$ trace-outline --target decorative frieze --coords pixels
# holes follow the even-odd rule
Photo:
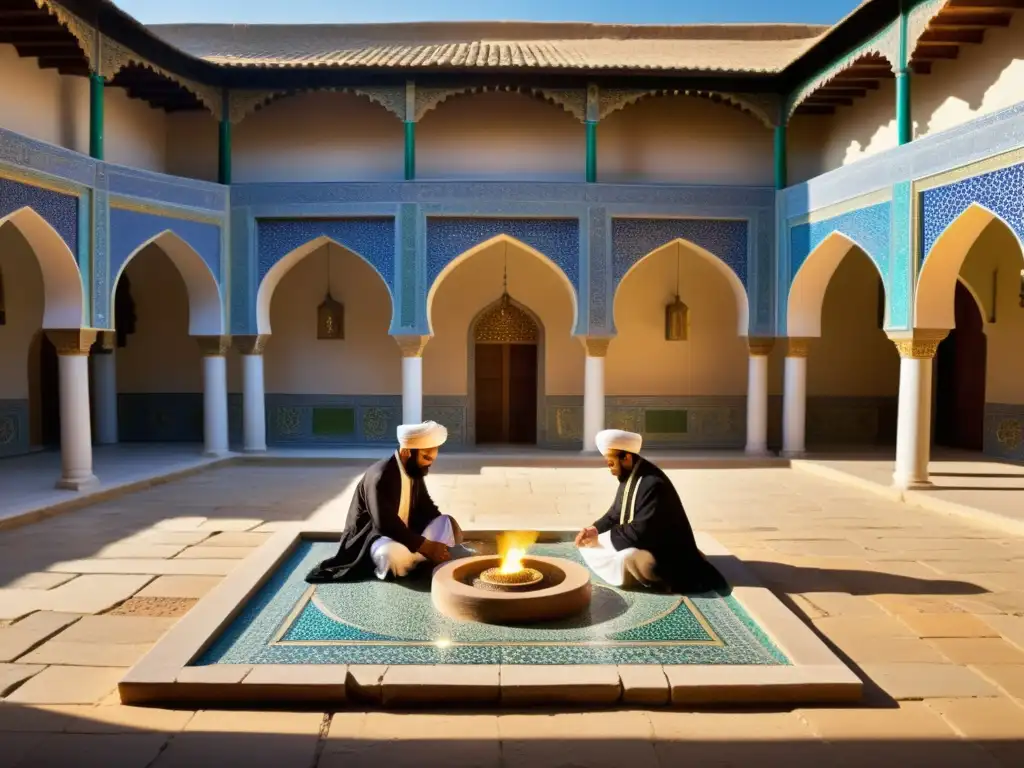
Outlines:
[[[894,343],[901,358],[921,360],[928,360],[934,358],[939,344],[949,334],[947,329],[917,329],[907,334],[892,333],[888,335]]]
[[[752,356],[768,356],[774,347],[775,339],[766,337],[748,337],[749,354]]]
[[[79,355],[84,356],[89,354],[92,347],[96,340],[98,331],[90,328],[77,328],[73,329],[46,329],[47,336],[56,349],[58,355],[65,356]]]
[[[210,336],[196,336],[194,337],[199,345],[202,355],[207,357],[220,356],[225,356],[231,348],[231,337],[226,335],[212,335]]]
[[[786,357],[801,358],[807,358],[809,353],[809,338],[791,337],[786,339]]]
[[[605,357],[607,353],[608,348],[613,337],[579,337],[584,346],[588,357]]]
[[[270,337],[267,333],[263,335],[239,335],[231,337],[231,341],[236,350],[243,355],[263,355]]]
[[[400,348],[403,357],[422,357],[425,346],[432,336],[426,335],[402,335],[393,337]]]

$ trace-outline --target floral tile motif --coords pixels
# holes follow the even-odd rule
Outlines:
[[[198,661],[199,665],[226,663],[267,664],[295,663],[410,664],[653,664],[788,665],[788,661],[733,597],[710,593],[683,597],[620,590],[595,579],[593,600],[589,612],[557,622],[513,627],[455,621],[436,612],[431,604],[429,570],[399,582],[368,581],[310,587],[302,577],[315,563],[333,553],[335,544],[324,542],[303,542],[246,606],[230,626]],[[536,545],[532,552],[581,562],[577,550],[569,543]]]

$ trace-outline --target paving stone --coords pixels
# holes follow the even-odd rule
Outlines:
[[[6,695],[14,688],[44,669],[45,666],[20,663],[18,664],[5,664],[0,664],[0,698]]]
[[[202,598],[214,587],[222,581],[222,577],[216,576],[181,576],[170,575],[158,577],[138,593],[137,597],[162,598],[190,598],[195,599]]]
[[[45,590],[29,589],[6,589],[0,589],[0,620],[15,621],[24,617],[36,611],[47,608],[49,601],[48,594]]]
[[[431,666],[409,665],[394,665],[387,668],[381,682],[382,703],[386,706],[397,706],[417,704],[472,703],[479,704],[498,704],[500,689],[500,667],[496,665],[437,665]]]
[[[190,559],[221,559],[240,560],[246,558],[254,549],[249,547],[231,546],[224,547],[203,544],[194,547],[190,547],[180,552],[175,559],[181,560]]]
[[[24,768],[39,766],[74,766],[84,768],[145,768],[153,762],[168,739],[167,734],[53,734],[42,740],[28,752],[18,766]]]
[[[86,616],[58,636],[58,640],[69,642],[121,644],[155,643],[176,623],[175,619],[106,615]]]
[[[75,578],[76,574],[66,574],[43,572],[29,573],[17,578],[4,586],[5,588],[16,589],[31,589],[48,590],[65,583]]]
[[[246,733],[309,734],[318,736],[323,722],[323,714],[318,712],[278,712],[229,710],[229,711],[204,710],[196,712],[184,728],[186,733]]]
[[[834,741],[849,739],[944,739],[956,736],[953,729],[933,710],[920,701],[903,701],[898,703],[898,707],[862,708],[818,708],[797,710],[797,715],[810,726],[814,733],[823,738]]]
[[[859,664],[867,663],[926,662],[941,664],[952,663],[933,646],[926,641],[918,638],[865,637],[861,638],[844,639],[841,644],[842,652]]]
[[[56,563],[50,568],[55,571],[94,574],[146,574],[150,578],[159,575],[226,575],[234,569],[236,562],[222,559],[175,559],[168,560],[148,559],[114,559],[80,560]],[[75,582],[71,582],[68,587],[73,586]]]
[[[354,699],[377,703],[381,702],[381,684],[388,667],[384,665],[349,665],[347,671],[347,683],[349,693]]]
[[[108,610],[131,596],[152,579],[149,575],[122,575],[92,574],[82,576],[45,593],[48,597],[49,609],[56,611],[87,614],[95,614]]]
[[[927,702],[928,707],[939,714],[962,736],[972,739],[1024,739],[1024,709],[1007,698],[996,698],[954,699],[932,699]]]
[[[104,667],[130,667],[139,661],[152,646],[152,644],[101,643],[67,642],[56,639],[48,641],[24,656],[18,661],[35,664]]]
[[[814,734],[809,726],[792,712],[752,712],[740,711],[728,713],[707,712],[685,713],[669,711],[653,711],[648,714],[656,741],[684,741],[699,740],[715,742],[747,740],[760,743],[772,740],[802,741],[814,738]]]
[[[268,725],[267,732],[243,733],[195,733],[187,732],[174,735],[165,749],[153,764],[151,768],[196,768],[200,766],[244,766],[248,768],[279,768],[296,766],[302,768],[315,765],[318,740],[317,734],[281,734]],[[356,768],[351,763],[348,768]]]
[[[33,677],[8,696],[6,700],[11,703],[28,704],[91,704],[97,702],[113,690],[124,673],[122,668],[59,666],[51,666]]]
[[[113,616],[117,615],[160,618],[181,618],[199,601],[188,598],[142,597],[136,595],[110,611],[107,615]]]
[[[659,764],[652,739],[653,729],[645,712],[612,712],[505,715],[497,717],[497,727],[501,742],[501,765],[511,768],[553,768],[557,766],[584,766],[598,768],[628,765],[632,768],[656,768]]]
[[[580,704],[609,704],[619,700],[623,691],[616,667],[609,665],[553,665],[539,666],[517,665],[501,665],[501,700],[504,705],[573,703]]]
[[[989,615],[982,618],[985,623],[1006,640],[1019,648],[1024,649],[1024,617],[1018,616],[994,615]]]
[[[839,617],[878,617],[885,616],[885,613],[879,605],[862,596],[856,596],[845,593],[816,592],[799,596],[804,600],[810,603],[828,616]]]
[[[933,645],[946,657],[959,664],[1024,664],[1024,651],[1000,638],[947,638],[927,640]]]
[[[902,614],[899,619],[908,626],[920,638],[973,638],[994,637],[999,634],[986,622],[976,617],[962,613],[940,614]]]
[[[152,707],[136,707],[124,706],[116,703],[96,706],[82,705],[60,705],[49,707],[50,711],[68,716],[67,723],[63,730],[69,733],[102,733],[175,732],[181,731],[193,716],[194,712],[186,710],[169,710]]]
[[[62,613],[47,611],[40,611],[32,614],[13,625],[0,629],[0,662],[7,662],[15,660],[80,618],[79,614]]]
[[[161,559],[173,557],[184,549],[186,545],[174,544],[162,544],[134,541],[121,541],[103,548],[92,557],[103,559],[128,559],[139,558],[144,559],[157,558]]]
[[[663,705],[669,703],[671,692],[668,680],[661,665],[618,665],[617,670],[622,687],[622,700],[624,704],[645,705]]]
[[[912,663],[865,663],[860,665],[865,674],[896,700],[931,698],[991,696],[998,694],[994,686],[966,667],[950,664]]]
[[[987,679],[993,682],[1011,696],[1024,701],[1024,665],[1016,664],[984,664],[973,667],[973,669]]]
[[[154,527],[154,530],[180,532],[191,532],[198,531],[201,525],[206,521],[206,517],[176,517],[159,521]],[[206,534],[210,531],[202,531]]]
[[[890,638],[912,638],[916,636],[909,627],[891,616],[883,616],[874,617],[844,616],[827,617],[814,620],[814,626],[841,647],[848,640],[857,640],[874,639],[879,637]]]
[[[271,532],[231,531],[215,533],[206,543],[210,546],[223,547],[246,547],[253,548],[258,547],[265,543],[272,535]]]
[[[153,529],[143,531],[123,541],[138,542],[152,544],[190,546],[198,544],[213,535],[208,531],[191,530],[181,531]]]
[[[248,531],[262,525],[263,521],[258,519],[251,519],[241,518],[237,519],[225,518],[223,519],[208,519],[198,526],[198,530],[208,531],[225,532],[230,531],[235,532]]]
[[[243,686],[254,691],[253,696],[257,695],[269,698],[276,702],[294,701],[307,703],[313,701],[325,702],[335,707],[344,703],[348,696],[348,673],[346,665],[290,664],[264,664],[252,668],[242,681]]]

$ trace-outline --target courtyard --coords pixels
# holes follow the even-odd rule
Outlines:
[[[116,683],[184,614],[278,530],[302,523],[334,528],[344,519],[353,483],[366,462],[330,463],[255,463],[215,467],[0,533],[0,727],[4,745],[0,765],[172,766],[227,761],[250,765],[349,766],[355,765],[600,766],[793,764],[1018,765],[1024,756],[1024,540],[1000,529],[893,501],[849,484],[788,468],[670,470],[696,529],[712,535],[739,557],[866,682],[861,706],[718,709],[513,710],[387,711],[351,703],[340,711],[250,712],[227,710],[186,711],[121,705]],[[445,456],[428,481],[437,503],[470,529],[571,528],[588,523],[607,509],[615,484],[603,468],[529,466],[538,462]]]

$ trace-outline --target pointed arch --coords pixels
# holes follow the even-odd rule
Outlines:
[[[737,311],[737,335],[746,337],[748,333],[749,321],[749,302],[746,290],[740,278],[734,270],[719,257],[702,247],[686,239],[677,237],[656,248],[635,261],[617,282],[612,299],[612,316],[614,325],[614,313],[615,303],[622,286],[639,265],[654,256],[676,245],[680,245],[703,259],[716,269],[727,281],[733,293]]]
[[[808,255],[794,277],[790,286],[787,303],[786,332],[788,336],[796,338],[820,337],[823,306],[826,291],[840,263],[855,248],[862,250],[882,281],[883,289],[886,293],[886,305],[888,306],[888,291],[885,280],[876,262],[860,244],[842,232],[833,231]]]
[[[967,255],[985,229],[996,220],[1012,234],[1022,260],[1021,267],[1024,268],[1024,248],[1017,234],[1002,217],[977,202],[972,202],[939,236],[926,256],[919,273],[914,301],[914,326],[918,328],[937,329],[952,329],[955,325],[954,299],[957,280]]]
[[[257,333],[263,335],[271,333],[270,310],[273,295],[278,285],[287,273],[297,264],[305,258],[329,243],[337,246],[347,253],[355,256],[367,264],[382,281],[387,292],[391,303],[391,315],[394,319],[394,300],[388,280],[368,258],[326,235],[321,235],[294,249],[277,261],[264,275],[258,287],[256,301],[256,311]]]
[[[28,243],[40,267],[42,273],[44,294],[43,329],[63,329],[78,328],[89,325],[85,316],[85,296],[81,274],[75,255],[57,231],[33,209],[26,206],[15,211],[0,219],[0,227],[9,223],[17,229]]]
[[[147,247],[155,244],[172,261],[185,283],[189,306],[189,335],[217,336],[225,333],[224,316],[220,288],[214,275],[207,264],[195,249],[172,230],[166,229],[154,236],[137,247],[125,260],[110,286],[109,306],[113,306],[118,282],[130,262]]]
[[[572,328],[576,329],[578,322],[578,302],[575,288],[563,270],[550,258],[538,250],[518,239],[505,234],[499,234],[484,241],[460,254],[445,265],[429,287],[426,303],[426,316],[429,333],[434,335],[432,315],[433,301],[438,289],[448,275],[469,258],[499,243],[507,243],[537,258],[554,273],[566,290],[572,305]]]

